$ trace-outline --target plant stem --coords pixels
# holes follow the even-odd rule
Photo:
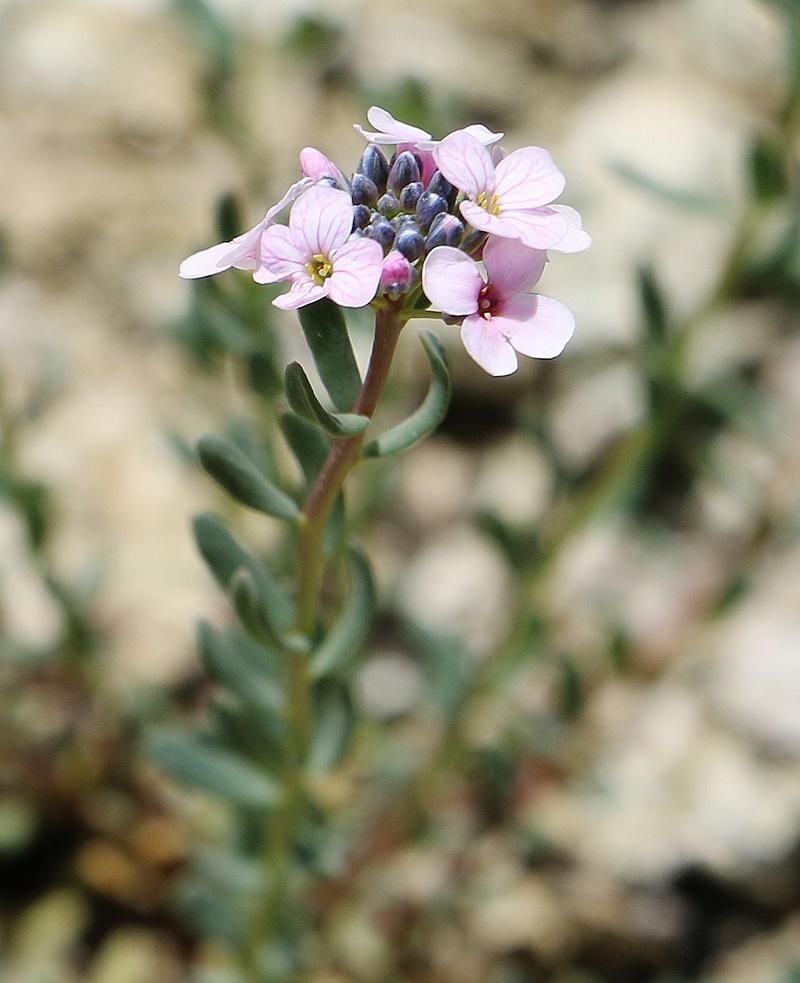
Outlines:
[[[303,770],[311,735],[310,690],[308,655],[310,645],[306,643],[289,652],[288,713],[290,752],[286,771],[284,801],[268,828],[267,863],[272,877],[265,915],[269,931],[275,938],[280,933],[282,915],[287,908],[293,843],[302,808],[303,796]],[[299,638],[309,642],[316,626],[325,562],[323,551],[324,538],[331,512],[348,475],[355,465],[364,439],[364,433],[355,436],[337,439],[308,495],[298,522],[297,602],[294,629]],[[352,412],[372,418],[387,381],[394,354],[404,323],[396,307],[391,306],[377,310],[374,341],[367,372]],[[253,947],[261,947],[265,925],[260,921],[254,932]]]

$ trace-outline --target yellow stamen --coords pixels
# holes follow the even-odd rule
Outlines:
[[[496,215],[500,214],[499,200],[496,194],[492,195],[491,200],[487,198],[486,192],[483,192],[478,195],[477,204],[483,209],[492,214]]]
[[[325,279],[332,275],[333,271],[333,267],[323,254],[315,254],[310,262],[306,264],[306,268],[314,282],[318,286],[322,285]]]

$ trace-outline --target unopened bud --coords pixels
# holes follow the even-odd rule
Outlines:
[[[302,174],[320,183],[332,183],[332,187],[344,187],[341,173],[334,163],[321,152],[315,148],[307,147],[300,152],[300,166]]]
[[[447,201],[442,197],[434,193],[425,191],[421,196],[418,202],[416,211],[417,221],[421,230],[426,234],[429,230],[433,220],[438,214],[448,211]]]
[[[484,244],[488,238],[488,233],[478,230],[472,229],[462,242],[460,248],[465,252],[475,258],[480,258],[480,253]]]
[[[369,144],[364,151],[356,168],[356,172],[362,174],[373,182],[378,190],[379,195],[383,193],[386,189],[389,170],[389,163],[383,151],[376,144]]]
[[[371,209],[366,205],[360,204],[353,207],[353,230],[367,228],[371,218]]]
[[[404,255],[410,261],[415,261],[423,254],[425,247],[425,240],[420,231],[411,227],[403,229],[397,233],[394,244],[394,248]]]
[[[360,173],[356,173],[353,177],[351,187],[351,197],[354,205],[374,205],[378,198],[378,191],[376,185],[371,179]]]
[[[387,185],[389,190],[399,195],[403,188],[412,183],[420,182],[420,169],[419,164],[414,154],[409,151],[402,151],[393,161],[388,177]]]
[[[400,204],[398,199],[392,191],[388,191],[381,196],[377,203],[377,209],[383,215],[390,218],[395,216],[400,210]]]
[[[433,175],[426,190],[442,197],[448,202],[448,208],[452,208],[457,194],[457,190],[444,176],[438,169]]]
[[[425,248],[429,252],[438,246],[444,245],[454,247],[458,247],[463,236],[465,227],[463,222],[453,215],[448,213],[439,213],[434,218],[430,226]]]
[[[381,274],[381,291],[386,294],[392,299],[396,299],[409,290],[413,286],[417,276],[417,272],[411,265],[408,259],[394,248],[384,259]]]
[[[416,182],[412,182],[402,189],[399,199],[400,205],[404,212],[414,212],[424,187],[421,181]]]
[[[370,224],[364,230],[364,235],[380,243],[386,254],[391,248],[395,239],[395,231],[388,219],[382,216],[375,216]]]

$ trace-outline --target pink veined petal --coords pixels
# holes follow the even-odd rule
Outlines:
[[[299,159],[301,171],[305,177],[317,181],[324,177],[333,177],[338,180],[339,170],[323,153],[313,147],[307,147],[300,151]]]
[[[548,359],[558,356],[572,337],[575,329],[575,318],[571,311],[561,302],[545,296],[533,294],[516,295],[503,305],[501,315],[493,318],[518,352],[531,357]]]
[[[490,130],[484,124],[471,124],[464,128],[464,132],[470,133],[484,146],[489,146],[496,143],[503,138],[504,133],[496,133]]]
[[[299,279],[294,281],[289,292],[276,297],[273,301],[273,305],[283,310],[293,310],[321,299],[329,293],[328,281],[318,287],[310,278],[306,281]]]
[[[374,298],[379,286],[383,264],[383,250],[377,241],[364,238],[350,239],[337,249],[331,260],[333,268],[333,272],[328,281],[328,296],[336,303],[342,306],[356,308],[365,306]]]
[[[281,225],[273,225],[262,235],[259,265],[254,274],[254,280],[259,283],[271,283],[307,273],[306,266],[308,259],[298,247],[290,229]]]
[[[494,168],[488,151],[471,133],[461,130],[448,135],[433,151],[434,158],[439,169],[448,181],[471,198],[476,199],[483,193],[491,193],[494,187]]]
[[[327,257],[347,239],[352,229],[353,215],[352,201],[346,192],[325,186],[314,186],[299,197],[292,208],[289,219],[289,227],[296,245],[305,257],[306,262],[318,254]]]
[[[432,307],[438,308],[444,313],[455,316],[463,316],[472,314],[478,310],[478,297],[484,283],[479,267],[473,259],[457,249],[447,246],[440,246],[433,249],[425,260],[422,273],[423,290]]]
[[[495,286],[501,296],[506,297],[515,294],[527,294],[540,279],[547,261],[546,251],[532,249],[524,245],[520,240],[500,237],[490,237],[483,249],[483,261],[487,271],[488,280]]]
[[[473,314],[464,320],[461,330],[461,339],[468,354],[487,372],[493,376],[502,376],[511,374],[517,370],[519,363],[514,349],[497,326],[497,318],[487,319],[477,314]]]
[[[209,276],[218,273],[233,264],[223,262],[231,252],[231,242],[224,242],[197,252],[182,261],[179,270],[179,276],[187,280]]]
[[[281,200],[271,207],[267,212],[263,221],[268,223],[281,211],[289,204],[294,202],[302,193],[313,185],[314,181],[308,177],[304,177],[291,186]]]
[[[516,239],[520,237],[519,228],[504,216],[499,216],[491,214],[472,201],[464,200],[460,206],[461,213],[466,222],[474,228],[494,235],[499,237]]]
[[[527,246],[534,249],[545,250],[553,247],[563,238],[567,231],[566,219],[559,213],[554,211],[550,208],[507,211],[500,217],[506,224],[508,228],[515,230],[516,236]]]
[[[356,131],[365,139],[370,142],[389,144],[407,142],[414,143],[419,140],[430,140],[431,136],[428,132],[416,127],[397,120],[387,111],[373,105],[367,113],[367,120],[375,127],[377,132],[365,131],[359,124],[353,124]]]
[[[554,163],[551,156],[546,150],[536,147],[525,147],[512,152],[497,164],[494,191],[500,202],[501,213],[507,209],[529,209],[548,204],[560,195],[565,185],[565,179]]]
[[[554,204],[549,207],[563,216],[567,224],[567,231],[563,238],[556,244],[549,248],[566,253],[575,253],[588,249],[592,242],[591,236],[584,229],[580,214],[570,206]]]

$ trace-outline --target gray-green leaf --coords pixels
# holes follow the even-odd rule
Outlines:
[[[333,437],[348,437],[363,433],[369,425],[370,421],[368,417],[347,412],[343,413],[332,413],[325,409],[319,401],[303,368],[298,362],[292,362],[287,367],[285,373],[285,385],[287,397],[292,410],[300,416],[320,426]]]
[[[270,482],[238,447],[220,435],[208,433],[201,436],[197,445],[200,462],[209,475],[239,502],[253,509],[280,519],[295,520],[299,514],[299,509],[294,500]]]
[[[372,623],[376,600],[376,594],[372,574],[366,557],[361,550],[353,547],[350,551],[351,583],[346,607],[311,657],[310,670],[313,677],[318,678],[345,668],[358,652]]]
[[[297,313],[318,373],[335,407],[342,412],[351,411],[361,389],[362,381],[353,351],[342,309],[329,299],[325,298],[317,302],[300,308]]]

